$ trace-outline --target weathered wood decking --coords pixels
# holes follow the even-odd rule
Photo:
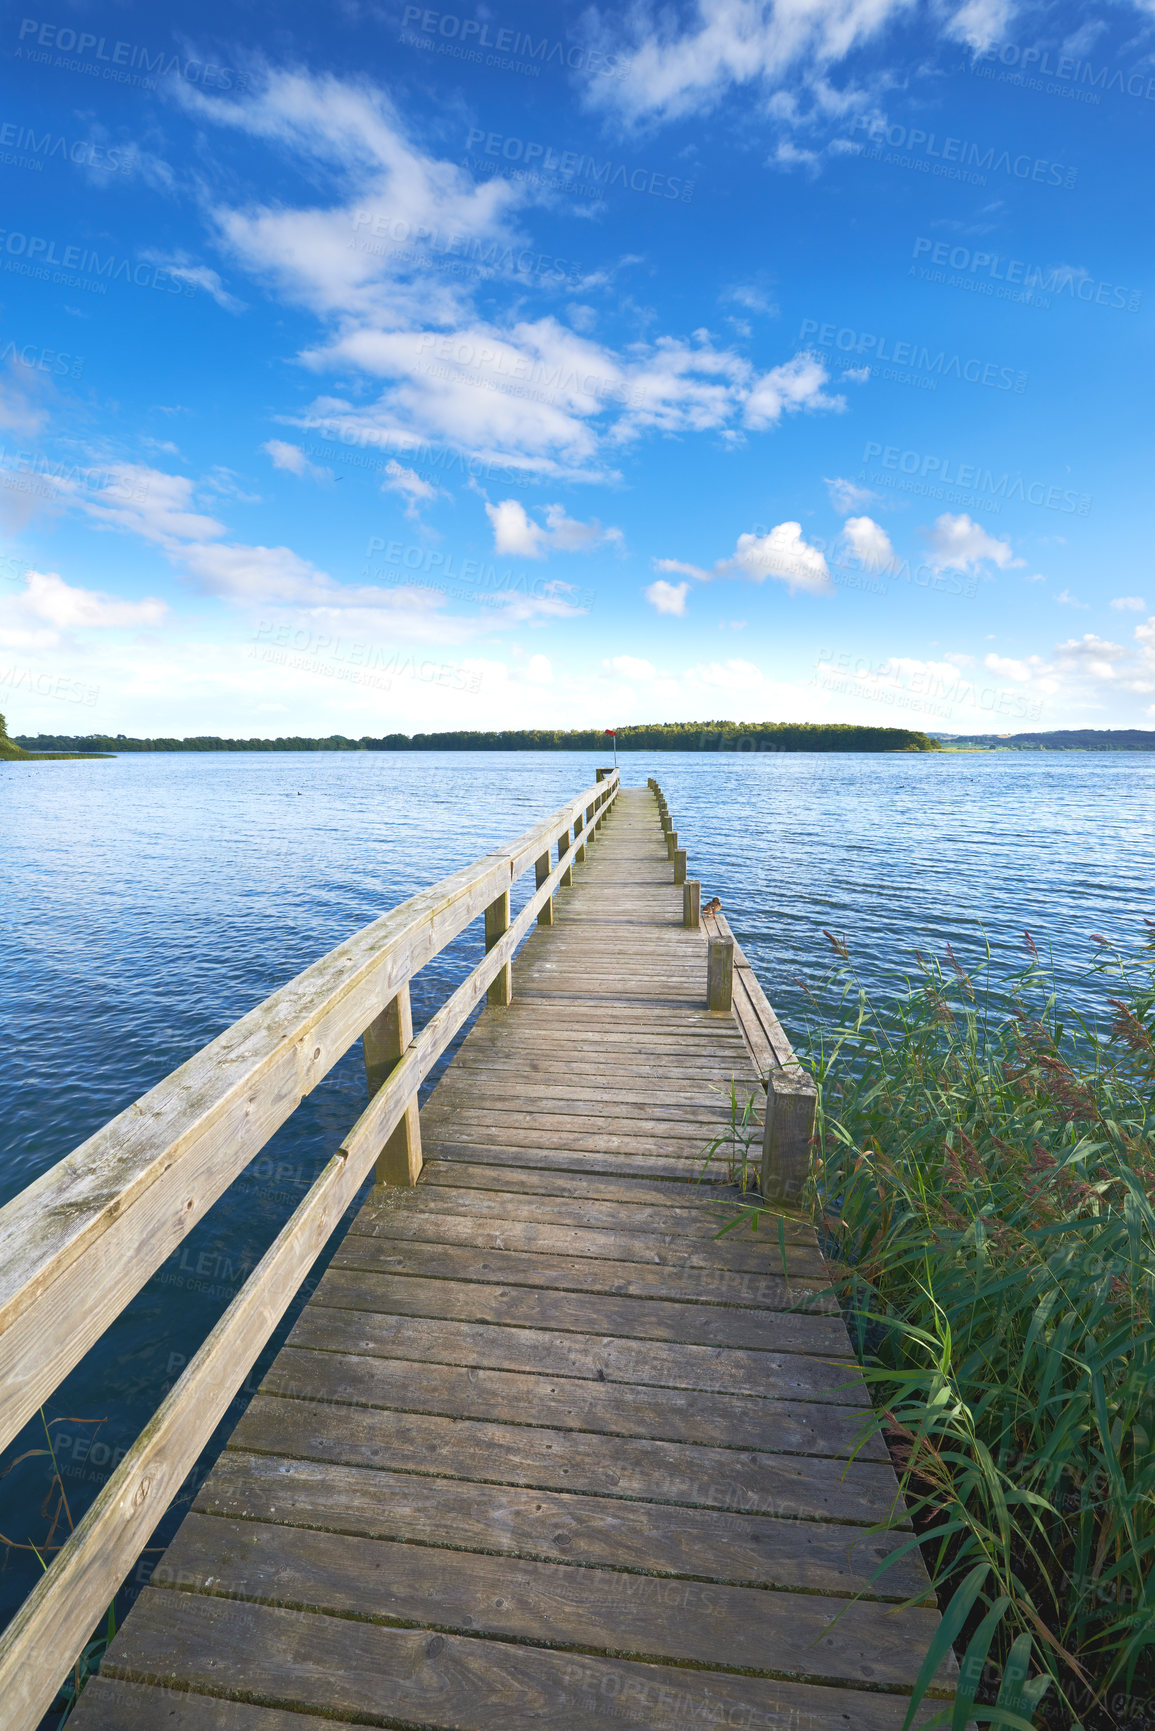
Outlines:
[[[876,1442],[852,1460],[865,1397],[809,1225],[787,1224],[785,1269],[776,1234],[714,1236],[726,1185],[690,1186],[709,1138],[728,1121],[730,1081],[756,1092],[756,1075],[736,1020],[705,1009],[706,935],[686,928],[650,793],[623,789],[609,821],[513,967],[513,1003],[486,1009],[420,1117],[426,1165],[416,1188],[373,1193],[75,1713],[75,1731],[324,1731],[336,1724],[516,1731],[523,1727],[790,1727],[792,1731],[899,1731],[938,1613],[898,1605],[926,1588],[920,1563],[907,1559],[872,1584],[880,1558],[909,1535],[869,1532],[881,1520],[906,1525],[891,1465]]]

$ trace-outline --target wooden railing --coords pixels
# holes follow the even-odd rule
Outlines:
[[[520,838],[411,898],[359,932],[250,1012],[0,1210],[0,1449],[6,1446],[163,1262],[351,1045],[362,1037],[371,1101],[0,1638],[0,1709],[4,1731],[34,1731],[105,1609],[142,1550],[342,1216],[374,1168],[380,1182],[413,1184],[422,1166],[416,1091],[482,997],[497,1005],[511,1002],[511,958],[533,922],[552,924],[554,893],[567,883],[619,793],[617,771],[598,771],[598,782]],[[410,978],[484,912],[486,956],[416,1037],[411,1030]],[[515,921],[510,919],[510,886],[532,865],[537,869],[535,891]]]
[[[684,925],[705,930],[707,938],[707,1005],[712,1012],[735,1014],[767,1095],[760,1167],[760,1188],[765,1201],[796,1207],[802,1202],[809,1174],[817,1104],[817,1087],[811,1075],[800,1065],[789,1040],[720,908],[700,909],[700,881],[687,878],[687,851],[678,847],[678,835],[658,781],[650,777],[649,784],[657,802],[669,858],[674,861],[674,880],[683,885]]]

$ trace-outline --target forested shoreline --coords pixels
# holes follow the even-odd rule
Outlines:
[[[214,736],[143,739],[109,735],[70,736],[44,734],[18,737],[16,744],[33,751],[148,752],[287,751],[409,751],[413,750],[494,751],[612,751],[614,741],[603,729],[567,730],[529,730],[453,731],[408,735],[400,733],[354,739],[339,734],[315,739],[296,735],[271,739],[239,739]],[[719,720],[705,722],[645,724],[617,729],[618,751],[873,752],[924,752],[942,749],[936,740],[917,730],[840,724],[784,723],[741,724]]]

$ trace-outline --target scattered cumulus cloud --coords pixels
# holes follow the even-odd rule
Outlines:
[[[1147,603],[1142,597],[1132,596],[1115,597],[1109,602],[1112,610],[1142,612],[1146,611]]]
[[[702,582],[737,576],[759,583],[769,578],[785,582],[792,593],[797,589],[814,594],[829,594],[832,589],[828,566],[822,550],[804,541],[800,522],[788,521],[776,526],[763,535],[746,532],[739,535],[734,553],[708,569],[687,562],[666,558],[654,559],[654,568],[665,573],[678,573]]]
[[[399,493],[406,499],[405,514],[410,519],[418,520],[422,505],[430,504],[438,497],[441,490],[418,475],[416,471],[401,464],[395,459],[390,459],[385,466],[382,490]]]
[[[686,600],[690,587],[688,581],[674,584],[659,578],[651,583],[644,591],[645,599],[660,614],[682,617],[686,612]]]
[[[1079,610],[1090,610],[1090,606],[1072,594],[1069,589],[1064,588],[1055,598],[1057,604],[1067,606]]]
[[[862,486],[846,478],[824,478],[831,501],[836,511],[843,515],[881,503],[879,495],[870,489]]]
[[[302,448],[291,443],[273,439],[263,444],[260,449],[269,456],[276,468],[303,478],[307,477],[318,480],[332,480],[332,473],[329,469],[315,465],[311,462]]]
[[[616,528],[604,529],[596,519],[586,523],[570,518],[562,506],[555,504],[546,506],[544,525],[531,518],[519,500],[507,499],[494,506],[486,502],[485,509],[494,530],[494,549],[496,553],[535,559],[545,557],[551,552],[577,552],[608,544],[620,547],[623,542],[622,531]]]
[[[987,561],[1000,569],[1022,566],[1026,561],[1014,556],[1010,543],[992,536],[965,513],[955,515],[944,513],[938,517],[928,535],[931,548],[930,563],[936,568],[971,572]]]
[[[884,569],[895,562],[895,553],[889,538],[883,529],[867,515],[847,518],[842,534],[851,551],[865,567],[875,570]]]

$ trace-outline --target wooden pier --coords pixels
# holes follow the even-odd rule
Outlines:
[[[332,1731],[333,1724],[495,1731],[727,1726],[805,1731],[900,1731],[939,1619],[917,1551],[877,1576],[882,1560],[912,1537],[891,1464],[877,1439],[859,1449],[867,1397],[800,1198],[814,1091],[720,914],[702,914],[659,789],[624,789],[610,773],[528,836],[387,915],[236,1026],[0,1214],[0,1251],[21,1252],[0,1286],[0,1368],[16,1376],[3,1409],[9,1436],[353,1038],[364,1036],[371,1104],[0,1643],[0,1725],[31,1731],[337,1221],[376,1163],[377,1183],[75,1712],[75,1731]],[[487,959],[415,1040],[409,1020],[408,979],[484,910]],[[732,1112],[754,1102],[754,1176],[783,1212],[717,1238],[736,1201]],[[482,996],[490,1000],[420,1115],[417,1083]],[[949,1655],[914,1722],[924,1724],[954,1693]],[[532,863],[538,881],[526,910],[511,923],[509,884]]]

